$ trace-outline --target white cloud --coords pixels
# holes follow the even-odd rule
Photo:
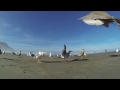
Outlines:
[[[13,30],[16,32],[20,32],[22,29],[19,27],[15,27]]]
[[[6,36],[1,34],[0,37],[0,39],[8,38]]]
[[[5,28],[8,27],[12,26],[10,25],[12,24],[5,23],[4,22],[2,26]]]
[[[32,38],[32,35],[29,34],[24,32],[24,34],[23,34],[25,38]]]

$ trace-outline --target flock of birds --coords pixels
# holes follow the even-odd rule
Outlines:
[[[102,26],[109,27],[109,24],[112,23],[119,29],[120,23],[120,19],[118,18],[116,18],[103,11],[94,11],[90,13],[89,14],[78,19],[79,20],[81,20],[85,23],[89,25],[93,25]],[[32,54],[30,50],[29,54],[26,55],[29,56],[30,56],[37,59],[39,64],[40,62],[41,64],[40,58],[44,56],[46,52],[39,52],[35,54]],[[72,51],[70,49],[68,53],[66,50],[66,46],[64,43],[64,49],[62,51],[61,58],[65,58],[64,59],[67,63],[66,57],[67,59],[70,55]],[[81,60],[84,55],[86,56],[85,52],[84,54],[84,49],[81,50],[83,51],[77,54],[77,56],[81,57]],[[12,52],[13,55],[17,55],[20,56],[21,55],[21,51],[18,53],[16,53]],[[3,53],[0,48],[0,55]],[[117,52],[119,52],[118,48],[116,51]],[[49,56],[50,58],[51,56],[51,52]],[[117,24],[117,25],[114,23],[115,21]],[[58,55],[57,56],[58,58]]]
[[[35,54],[31,53],[31,51],[26,55],[34,58],[36,58],[38,61],[38,63],[41,63],[40,59],[44,56],[46,56],[44,55],[48,52],[40,52],[40,51],[36,53]],[[68,53],[66,50],[66,45],[64,43],[64,47],[62,51],[60,59],[61,58],[62,58],[67,62],[66,58],[70,57],[72,51],[70,49]],[[82,60],[82,56],[86,55],[85,56],[87,55],[84,53],[84,49],[82,49],[82,52],[78,53],[77,56],[81,57]],[[21,56],[22,55],[21,52],[22,51],[20,51],[16,53],[12,51],[12,54],[15,55]],[[0,47],[0,55],[3,54],[5,54],[5,51],[2,51]],[[52,55],[52,53],[50,51],[49,57],[53,56]],[[57,57],[59,58],[58,54]]]
[[[44,55],[48,52],[41,52],[41,51],[34,53],[36,54],[31,53],[31,51],[26,55],[32,57],[38,60],[38,63],[41,63],[40,59],[44,56],[46,56]],[[72,51],[70,49],[67,53],[66,49],[66,45],[64,43],[64,47],[62,51],[60,59],[61,58],[62,58],[67,62],[66,58],[67,59],[69,57],[70,57]],[[82,57],[87,55],[84,51],[84,50],[83,48],[81,52],[76,55],[79,57],[81,58],[79,59],[84,59]],[[12,54],[15,55],[21,56],[22,55],[21,52],[22,51],[20,51],[16,53],[12,51]],[[2,51],[0,47],[0,55],[3,54],[5,54],[5,51]],[[119,51],[119,49],[116,49],[116,53],[120,52]],[[50,51],[49,57],[53,56],[52,55],[52,54]],[[57,56],[58,58],[58,55]]]
[[[41,63],[40,58],[44,56],[46,56],[44,55],[48,52],[38,52],[35,54],[31,53],[31,51],[26,55],[34,58],[36,58],[38,61],[38,63]],[[12,51],[12,54],[15,55],[21,56],[21,51],[18,52],[20,53],[16,53]]]

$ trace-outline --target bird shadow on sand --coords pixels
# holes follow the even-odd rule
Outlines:
[[[68,62],[80,61],[87,61],[89,59],[75,59]]]
[[[119,57],[120,55],[110,55],[110,57]]]
[[[60,63],[62,61],[41,61],[44,63]]]
[[[15,60],[13,59],[4,58],[2,59],[11,60]]]

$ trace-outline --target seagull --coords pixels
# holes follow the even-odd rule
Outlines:
[[[65,61],[65,58],[67,58],[71,55],[69,54],[73,51],[69,50],[68,54],[66,51],[66,45],[64,43],[64,49],[62,51],[62,55]],[[67,63],[67,60],[66,61]]]
[[[81,50],[83,51],[79,53],[78,56],[81,57],[82,60],[82,56],[84,56],[85,52],[84,54],[84,49]]]
[[[16,53],[12,51],[12,54],[15,55],[16,55]]]
[[[35,57],[35,54],[32,54],[30,50],[29,54],[31,57]]]
[[[118,54],[119,50],[120,49],[116,49],[116,54]]]
[[[5,54],[5,50],[1,53],[4,54]]]
[[[50,51],[49,57],[53,56],[52,55]]]
[[[93,11],[87,15],[80,18],[77,20],[81,20],[85,23],[89,25],[103,26],[108,27],[109,27],[109,24],[112,23],[116,26],[116,28],[120,29],[119,27],[120,25],[120,18],[116,18],[103,11]],[[116,23],[114,23],[115,21],[118,25],[118,26],[114,24]]]
[[[17,53],[18,56],[21,56],[21,51],[18,52],[20,53]]]
[[[0,46],[0,56],[2,53],[1,47]]]
[[[119,49],[116,49],[116,53],[119,52]]]

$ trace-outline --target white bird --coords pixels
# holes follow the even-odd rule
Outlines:
[[[116,54],[118,54],[119,50],[120,49],[116,49]]]
[[[109,27],[109,24],[112,23],[119,29],[120,29],[119,27],[120,25],[120,19],[119,18],[115,18],[112,16],[111,16],[107,13],[103,11],[93,11],[87,15],[80,18],[77,20],[81,20],[85,23],[89,25],[91,25],[102,26],[102,25],[106,27]],[[114,22],[115,22],[119,25],[117,27]]]
[[[69,50],[68,54],[66,51],[66,45],[64,43],[64,49],[62,51],[62,58],[64,58],[64,59],[67,63],[67,59],[66,61],[65,58],[67,58],[71,55],[69,54],[73,51]]]
[[[38,52],[35,57],[36,57],[36,58],[38,61],[38,63],[41,63],[40,59],[48,52]]]
[[[52,55],[50,51],[49,57],[53,56]]]
[[[60,55],[57,55],[57,59],[59,56]]]
[[[63,54],[62,56],[61,54],[61,58],[64,58]]]
[[[21,56],[21,51],[18,51],[20,52],[15,55]]]
[[[28,56],[35,57],[35,54],[32,54],[31,51],[28,53]]]
[[[116,52],[119,52],[119,49],[116,49]]]
[[[78,53],[78,56],[81,57],[81,60],[83,55],[84,57],[84,49],[82,49],[82,52]]]
[[[36,58],[38,61],[38,63],[41,63],[40,59],[42,59],[40,58],[44,56],[38,54],[37,56],[36,54]]]
[[[42,56],[46,56],[44,55],[48,52],[40,52],[39,50],[38,54]]]
[[[5,54],[5,50],[1,53],[4,54]]]
[[[31,56],[30,52],[25,55],[30,56]]]
[[[87,56],[86,52],[85,54],[84,52],[84,56]]]

